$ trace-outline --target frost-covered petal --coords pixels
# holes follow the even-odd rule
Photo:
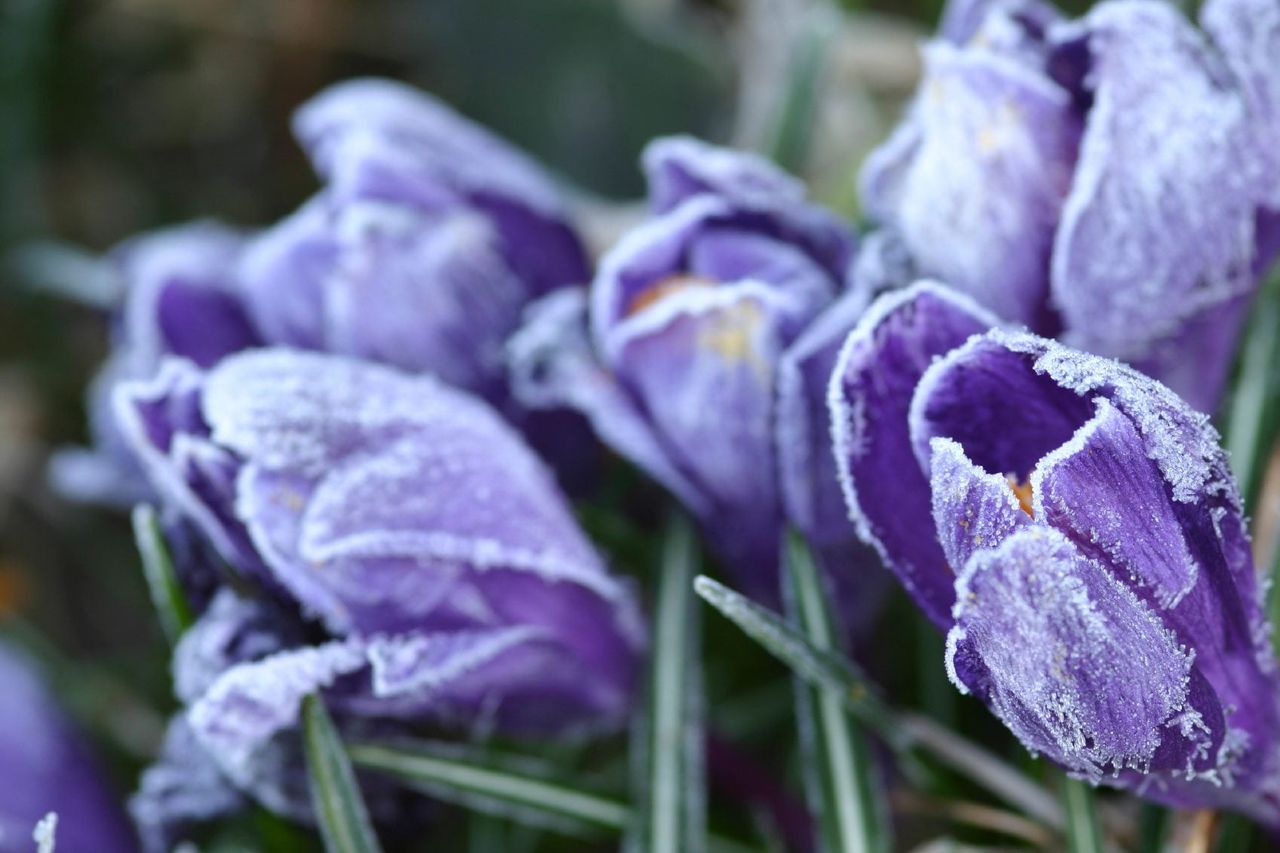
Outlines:
[[[708,498],[678,469],[656,436],[641,407],[596,358],[587,335],[586,292],[565,288],[528,306],[522,328],[509,340],[507,348],[513,394],[523,406],[538,409],[569,408],[584,414],[601,440],[667,488],[697,516],[709,510]]]
[[[183,714],[170,721],[159,758],[141,774],[138,790],[129,799],[129,810],[142,838],[143,848],[149,853],[166,853],[173,850],[193,826],[236,813],[246,804],[245,796],[222,772],[217,763],[196,738]]]
[[[933,516],[939,541],[949,564],[954,567],[964,566],[976,551],[996,546],[1030,521],[1030,514],[1009,479],[1002,475],[989,473],[969,460],[960,444],[949,438],[935,438],[932,442],[930,465]]]
[[[325,349],[438,376],[448,383],[493,398],[500,397],[504,384],[503,341],[518,321],[522,309],[529,297],[527,286],[508,267],[491,224],[478,214],[459,212],[429,224],[409,222],[387,227],[370,222],[360,236],[354,237],[332,281],[327,303],[330,334]]]
[[[326,310],[327,296],[341,253],[341,246],[334,231],[333,216],[328,199],[318,195],[295,212],[259,234],[246,247],[237,271],[244,300],[251,318],[263,339],[271,344],[292,346],[307,349],[323,349],[328,333]]]
[[[845,343],[831,378],[828,399],[836,464],[848,510],[863,540],[874,545],[929,617],[942,626],[950,625],[950,608],[953,600],[952,573],[934,533],[928,480],[913,451],[908,426],[908,414],[915,385],[933,360],[996,322],[966,298],[938,284],[926,282],[880,297],[868,310]]]
[[[1049,256],[1060,208],[1070,183],[1079,125],[1069,93],[1034,67],[988,50],[958,48],[940,41],[925,48],[925,80],[909,121],[868,163],[862,179],[873,213],[899,231],[923,272],[956,286],[1005,319],[1041,328],[1052,321],[1045,313]]]
[[[529,158],[489,132],[468,121],[431,96],[390,80],[356,79],[332,86],[304,105],[295,113],[293,130],[340,202],[370,199],[431,211],[464,205],[474,207],[489,217],[503,237],[504,254],[513,270],[528,283],[533,293],[542,294],[557,286],[584,282],[588,275],[582,245],[569,224],[560,195],[549,177]]]
[[[1280,67],[1275,60],[1280,54],[1280,6],[1272,0],[1209,0],[1201,8],[1200,18],[1203,26],[1213,39],[1227,64],[1235,74],[1248,104],[1252,128],[1249,141],[1251,158],[1242,165],[1256,170],[1261,204],[1280,210],[1280,148],[1275,141],[1280,138]]]
[[[1182,741],[1180,752],[1208,757],[1213,746],[1209,733],[1197,727],[1183,728],[1179,716],[1188,712],[1188,690],[1193,658],[1155,614],[1115,577],[1082,554],[1060,534],[1045,527],[1028,525],[993,549],[976,552],[957,581],[955,624],[948,637],[948,664],[958,686],[981,696],[1027,747],[1097,781],[1108,770],[1149,767],[1167,740]]]
[[[648,188],[649,202],[655,214],[665,213],[690,197],[704,194],[722,197],[747,206],[768,206],[784,202],[801,202],[806,193],[801,182],[758,154],[715,146],[689,136],[673,136],[656,139],[648,144],[641,155]]]
[[[1151,362],[1151,351],[1158,341],[1176,336],[1189,320],[1249,291],[1255,284],[1251,269],[1256,189],[1246,164],[1250,155],[1243,141],[1249,132],[1244,100],[1213,69],[1213,60],[1198,34],[1172,6],[1136,1],[1101,5],[1075,27],[1063,29],[1061,40],[1086,39],[1092,62],[1087,80],[1093,96],[1078,166],[1053,249],[1051,296],[1064,319],[1067,343],[1098,354],[1139,362],[1158,378],[1182,379],[1167,368],[1187,359],[1209,361],[1220,376],[1231,364],[1220,352],[1175,352],[1170,366]],[[1199,388],[1179,385],[1173,389],[1203,405],[1206,396]],[[1239,329],[1225,326],[1218,333],[1232,340]]]

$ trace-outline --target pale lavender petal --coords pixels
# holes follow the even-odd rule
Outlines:
[[[1152,2],[1125,2],[1100,5],[1075,28],[1064,28],[1061,39],[1087,37],[1091,63],[1088,80],[1094,99],[1081,145],[1080,160],[1055,241],[1052,268],[1052,299],[1064,318],[1067,343],[1098,354],[1139,362],[1158,377],[1176,381],[1185,377],[1150,361],[1153,344],[1179,334],[1185,324],[1253,289],[1254,215],[1256,189],[1246,164],[1250,155],[1244,142],[1249,131],[1243,99],[1213,72],[1214,61],[1199,35],[1174,7]],[[1175,350],[1176,361],[1201,361],[1220,377],[1231,365],[1209,335],[1210,352]],[[1203,393],[1180,382],[1173,389],[1191,398]],[[1225,324],[1219,333],[1233,339],[1236,330]]]
[[[641,157],[648,186],[650,204],[655,214],[665,213],[687,199],[699,195],[719,196],[745,206],[769,206],[781,202],[802,202],[805,196],[804,184],[758,154],[719,147],[688,136],[658,138],[647,145]]]
[[[932,440],[930,467],[933,515],[939,541],[950,566],[963,567],[976,551],[995,547],[1022,527],[1030,523],[1031,518],[1005,475],[989,473],[971,461],[960,444],[949,438],[936,438]]]

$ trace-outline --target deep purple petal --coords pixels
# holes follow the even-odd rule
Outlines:
[[[953,598],[952,573],[934,533],[928,480],[912,449],[907,417],[915,385],[933,360],[996,321],[966,298],[938,284],[927,282],[878,298],[846,341],[833,373],[828,398],[836,463],[848,510],[863,540],[874,545],[929,617],[941,626],[948,626]]]
[[[996,546],[1022,527],[1030,523],[1030,516],[1006,477],[988,472],[971,462],[961,445],[950,438],[935,438],[932,444],[930,466],[933,516],[938,538],[950,566],[964,566],[975,552]]]

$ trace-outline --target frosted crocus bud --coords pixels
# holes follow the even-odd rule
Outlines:
[[[963,341],[973,312],[940,289],[918,288],[913,296],[871,308],[871,321],[851,335],[832,378],[831,399],[837,455],[851,514],[932,619],[948,633],[947,667],[957,687],[980,697],[1026,746],[1090,781],[1117,785],[1170,805],[1239,809],[1270,825],[1280,824],[1280,690],[1237,488],[1209,421],[1160,384],[1119,363],[1088,355],[1032,335],[995,330]],[[896,492],[877,478],[895,473]]]
[[[338,83],[302,106],[294,116],[294,131],[326,186],[297,212],[254,240],[239,271],[254,324],[268,343],[356,356],[434,375],[500,404],[506,401],[503,344],[527,302],[562,286],[585,283],[589,276],[585,254],[556,188],[539,167],[518,151],[424,93],[388,80],[366,79]]]
[[[643,644],[642,625],[630,587],[612,576],[576,524],[547,470],[485,403],[432,379],[340,357],[270,349],[234,355],[204,374],[186,362],[169,361],[154,381],[123,386],[116,396],[120,417],[159,493],[197,526],[230,565],[293,618],[258,618],[267,611],[216,601],[176,655],[175,676],[192,732],[234,781],[262,772],[254,757],[273,737],[295,727],[303,695],[322,690],[337,713],[361,721],[432,721],[441,725],[530,735],[615,727],[629,710],[634,662]]]
[[[137,848],[122,810],[109,791],[91,757],[26,660],[10,648],[0,645],[0,771],[4,777],[0,799],[0,850],[4,853],[27,853],[33,849],[32,830],[49,812],[57,813],[57,849],[127,853]]]
[[[1152,0],[1104,1],[1078,22],[1063,21],[1039,3],[956,1],[946,17],[942,36],[924,48],[925,77],[907,120],[868,160],[860,180],[864,204],[874,217],[899,232],[922,273],[958,288],[1003,318],[1096,354],[1118,358],[1161,380],[1201,411],[1212,411],[1220,397],[1247,304],[1280,242],[1274,209],[1277,187],[1274,49],[1276,31],[1244,9],[1252,0],[1206,4],[1205,16],[1220,45],[1211,44],[1172,6]]]
[[[846,276],[853,254],[853,234],[837,217],[806,200],[803,185],[759,157],[682,137],[653,141],[643,155],[654,216],[623,238],[603,259],[588,298],[577,292],[558,294],[537,305],[511,345],[515,392],[528,405],[568,405],[587,413],[601,439],[669,489],[700,520],[738,581],[758,595],[776,596],[779,535],[787,512],[806,532],[827,534],[828,509],[841,516],[837,487],[830,467],[810,462],[827,458],[826,418],[821,406],[830,359],[867,300],[859,293],[846,293]],[[829,538],[852,542],[846,525],[840,524]]]
[[[75,499],[127,506],[153,496],[130,451],[121,439],[110,403],[113,390],[121,381],[151,377],[164,357],[174,354],[206,367],[228,354],[258,344],[258,338],[245,313],[232,274],[245,238],[241,233],[214,222],[196,222],[134,237],[114,248],[105,258],[123,283],[123,301],[113,318],[111,354],[90,388],[87,401],[93,448],[61,450],[52,461],[51,476],[61,492]]]

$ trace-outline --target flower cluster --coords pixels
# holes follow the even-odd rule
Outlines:
[[[829,391],[836,458],[849,508],[859,528],[933,621],[947,632],[947,667],[958,689],[978,695],[1028,748],[1095,782],[1105,778],[1172,805],[1214,805],[1240,809],[1269,824],[1280,824],[1280,684],[1238,492],[1212,426],[1165,387],[1119,363],[1081,353],[1027,333],[988,331],[980,308],[953,292],[928,281],[880,298],[842,349]]]
[[[1164,382],[1202,411],[1212,411],[1220,397],[1242,320],[1262,272],[1280,246],[1280,174],[1274,146],[1280,89],[1275,80],[1274,57],[1280,48],[1275,5],[1265,0],[1210,0],[1201,17],[1214,42],[1207,41],[1172,5],[1144,0],[1102,2],[1080,21],[1066,21],[1040,0],[958,1],[950,6],[939,36],[924,49],[925,76],[907,119],[868,160],[861,179],[863,205],[904,243],[921,273],[955,286],[1003,318],[1096,354],[1122,359]]]
[[[319,693],[345,735],[438,731],[540,737],[618,729],[630,719],[646,631],[631,583],[612,574],[577,522],[548,465],[565,474],[597,450],[582,425],[684,504],[735,581],[763,603],[778,603],[780,543],[790,527],[809,540],[848,634],[868,623],[885,565],[947,639],[946,668],[958,689],[977,695],[1030,750],[1095,783],[1107,781],[1169,805],[1227,807],[1280,827],[1280,684],[1238,488],[1206,414],[1219,403],[1245,312],[1280,243],[1280,12],[1273,0],[1208,0],[1198,28],[1155,0],[1107,0],[1074,22],[1036,0],[954,0],[924,54],[925,79],[902,124],[864,167],[861,197],[878,228],[865,235],[809,198],[803,184],[760,157],[679,136],[654,140],[644,152],[648,213],[592,266],[556,184],[526,157],[430,98],[390,81],[355,80],[324,91],[296,112],[294,130],[324,186],[290,217],[255,232],[202,222],[130,240],[109,256],[125,284],[112,354],[90,397],[95,449],[63,452],[53,472],[66,491],[95,499],[159,504],[194,622],[175,646],[172,673],[181,708],[130,806],[147,849],[169,850],[191,827],[255,801],[301,821],[313,819],[297,729],[303,698]],[[375,819],[392,826],[422,807],[386,779],[362,785]]]

